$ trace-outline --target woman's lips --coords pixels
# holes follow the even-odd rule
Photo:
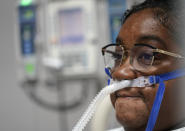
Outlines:
[[[126,95],[121,95],[123,96],[116,95],[116,98],[127,98],[125,97],[134,98],[138,97],[137,98],[141,96],[136,96]]]
[[[154,85],[146,87],[127,87],[119,90],[115,92],[114,93],[116,98],[129,98],[127,97],[132,98],[143,98],[144,100],[144,98],[143,94],[141,90],[148,88],[154,88]]]
[[[137,91],[129,91],[122,89],[123,90],[116,91],[115,94],[116,98],[142,98],[142,95]]]

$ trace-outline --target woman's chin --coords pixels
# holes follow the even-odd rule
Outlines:
[[[115,104],[116,115],[117,119],[123,126],[123,127],[127,127],[138,128],[145,126],[147,123],[147,121],[149,116],[149,112],[147,107],[142,98],[136,97],[123,97],[125,98],[119,97],[121,98],[117,98]]]

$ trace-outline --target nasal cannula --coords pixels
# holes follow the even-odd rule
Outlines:
[[[105,97],[111,93],[112,93],[118,90],[128,87],[144,87],[153,85],[155,83],[153,78],[151,76],[149,77],[143,77],[143,76],[132,80],[128,80],[116,81],[111,80],[110,85],[109,85],[105,87],[98,93],[89,106],[78,122],[75,126],[72,131],[82,131],[85,127],[88,122],[89,122],[96,110],[96,109],[101,102],[102,102]]]

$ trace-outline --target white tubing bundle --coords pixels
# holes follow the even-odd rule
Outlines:
[[[105,96],[109,95],[109,94],[114,92],[120,89],[127,87],[141,87],[150,86],[151,84],[149,80],[149,77],[145,77],[144,76],[131,80],[124,80],[119,82],[111,81],[114,83],[110,85],[105,87],[98,93],[89,106],[78,122],[75,126],[72,131],[82,131],[85,127],[88,122],[89,122],[96,110],[97,106],[101,103]]]
[[[118,82],[108,86],[104,87],[97,95],[93,100],[85,112],[80,119],[76,125],[73,129],[72,131],[82,131],[90,120],[95,112],[95,111],[97,107],[101,102],[104,98],[106,96],[110,94],[111,93],[115,92],[117,90],[121,89],[125,87],[128,87],[130,85],[130,81],[129,80],[125,80],[123,81],[118,83]]]

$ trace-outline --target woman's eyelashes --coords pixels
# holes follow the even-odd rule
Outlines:
[[[116,66],[120,64],[122,59],[122,54],[120,53],[115,53],[117,52],[113,53],[112,52],[111,56],[114,61],[114,66]]]
[[[154,58],[153,54],[145,52],[142,52],[138,57],[137,61],[141,64],[150,65],[151,65],[153,61],[153,56]]]

